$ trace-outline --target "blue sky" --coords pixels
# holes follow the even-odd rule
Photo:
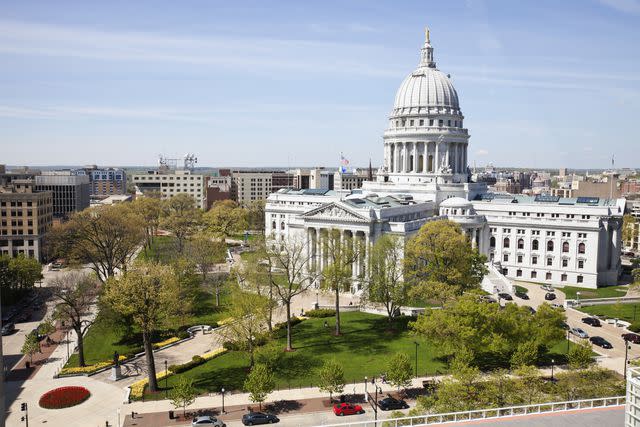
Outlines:
[[[25,1],[4,2],[0,18],[0,163],[39,165],[55,164],[154,165],[159,154],[179,157],[189,151],[197,154],[201,166],[337,166],[341,150],[353,165],[379,164],[382,159],[382,136],[399,82],[417,66],[425,24],[430,26],[438,67],[453,78],[470,133],[469,163],[539,167],[605,168],[614,153],[617,167],[640,167],[636,128],[640,110],[640,0],[513,1],[368,1],[364,0],[320,1]]]

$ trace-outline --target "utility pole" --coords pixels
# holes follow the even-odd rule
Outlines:
[[[22,402],[24,403],[21,403],[21,411],[25,412],[25,415],[21,417],[21,421],[23,421],[26,423],[25,426],[28,427],[29,423],[28,422],[28,405],[26,402]],[[4,418],[4,413],[3,416]]]
[[[415,347],[415,376],[417,379],[418,375],[418,349],[419,343],[416,342],[418,341],[414,341]]]

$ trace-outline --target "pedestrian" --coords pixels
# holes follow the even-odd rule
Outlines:
[[[328,323],[325,319],[324,324],[324,328],[328,328]]]

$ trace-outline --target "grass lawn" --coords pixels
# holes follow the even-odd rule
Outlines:
[[[636,319],[640,319],[640,304],[608,304],[604,305],[597,305],[578,308],[580,311],[594,315],[603,315],[612,318],[616,318],[632,322]]]
[[[569,286],[561,287],[556,288],[565,293],[566,299],[577,299],[577,292],[580,292],[580,298],[602,298],[623,297],[627,294],[628,286],[626,285],[622,285],[616,286],[603,287],[595,289],[588,289],[577,287],[571,287]]]
[[[141,251],[138,256],[139,260],[157,261],[164,264],[168,264],[177,257],[179,256],[176,239],[172,236],[155,236],[152,244],[150,248]],[[221,263],[225,263],[225,257],[223,256],[216,262]],[[185,246],[189,243],[185,240]],[[186,255],[186,248],[183,254]]]
[[[343,366],[346,382],[350,383],[363,381],[364,377],[378,376],[385,371],[386,362],[395,352],[402,352],[410,356],[412,363],[415,363],[415,341],[419,342],[418,357],[418,375],[433,374],[446,371],[446,364],[434,357],[435,349],[423,340],[417,339],[406,330],[405,323],[398,324],[398,329],[393,331],[388,330],[386,317],[358,312],[349,312],[341,315],[343,335],[339,337],[332,336],[334,318],[327,318],[329,328],[324,328],[324,319],[309,319],[295,326],[293,340],[295,351],[283,354],[283,360],[276,372],[277,384],[278,388],[299,387],[308,387],[317,385],[316,371],[327,358],[333,357]],[[192,379],[199,392],[217,392],[223,387],[228,390],[240,390],[248,372],[249,359],[245,352],[229,352],[202,365],[178,375],[174,375],[168,378],[168,388],[173,387],[182,376]],[[283,329],[278,340],[284,349],[285,342]],[[156,398],[164,398],[164,393],[159,393]],[[164,380],[159,385],[164,388]],[[346,391],[350,390],[347,384]]]
[[[515,291],[515,292],[525,294],[529,293],[528,292],[528,288],[522,286],[516,285],[514,285]]]

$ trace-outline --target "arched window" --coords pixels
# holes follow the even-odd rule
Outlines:
[[[586,248],[584,243],[580,243],[578,246],[578,253],[583,254],[585,253]]]
[[[547,251],[553,251],[554,249],[554,242],[550,240],[547,243]]]
[[[490,246],[491,248],[495,248],[496,242],[496,240],[494,236],[491,236],[490,239]]]
[[[277,227],[276,223],[274,220],[272,223],[272,228],[274,231]]]
[[[503,243],[503,247],[505,248],[509,248],[510,246],[510,239],[508,238],[504,238]]]
[[[285,223],[283,222],[281,222],[280,226],[281,230],[285,230]]]
[[[539,248],[539,243],[537,239],[534,239],[532,242],[532,250],[538,250]]]
[[[563,242],[562,247],[562,252],[564,253],[568,253],[569,251],[569,242]]]
[[[520,249],[524,249],[524,240],[522,239],[518,239],[517,244],[517,248]]]

